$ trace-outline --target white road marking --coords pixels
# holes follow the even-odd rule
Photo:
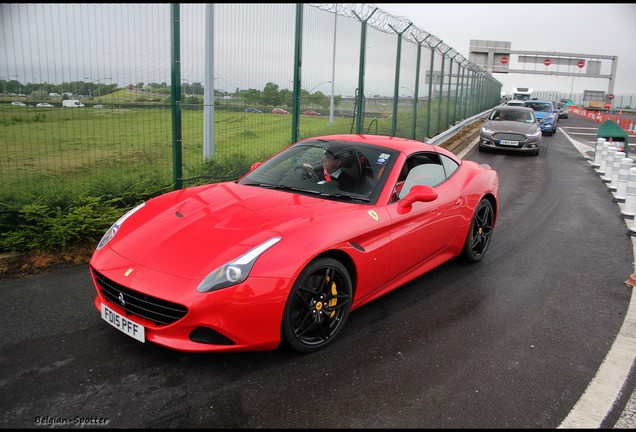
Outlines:
[[[584,393],[565,419],[561,423],[557,428],[600,428],[604,420],[612,410],[614,404],[622,396],[622,389],[628,377],[632,366],[636,360],[636,297],[633,292],[623,324],[607,355]],[[614,428],[636,428],[636,392],[635,390]],[[563,134],[591,165],[587,153],[592,145],[594,149],[596,144],[581,143],[571,138],[564,128],[559,127]],[[477,137],[473,142],[457,155],[462,159],[480,141]],[[636,237],[631,237],[633,253],[636,258]],[[625,219],[628,230],[636,222]],[[621,210],[624,204],[618,203]],[[636,261],[634,271],[636,274]],[[631,275],[625,275],[626,279]]]
[[[603,421],[611,411],[614,404],[621,395],[622,388],[628,377],[631,368],[636,358],[636,297],[632,292],[630,303],[622,326],[617,337],[591,383],[568,415],[559,426],[559,428],[600,428]],[[628,411],[635,405],[631,399],[616,426],[632,428],[636,425]],[[587,159],[588,146],[572,139],[566,132],[562,130],[564,134],[579,152]],[[636,257],[636,237],[631,237],[634,257]],[[626,219],[625,222],[628,228],[635,222]],[[623,203],[618,203],[622,210]],[[627,280],[630,275],[625,275]],[[636,266],[633,272],[636,273]]]

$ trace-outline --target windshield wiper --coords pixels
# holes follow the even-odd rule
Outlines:
[[[321,198],[322,197],[331,198],[336,198],[351,201],[370,202],[370,199],[366,197],[360,196],[354,196],[346,194],[332,193],[320,193]]]
[[[288,185],[278,184],[258,183],[260,184],[252,184],[255,185],[265,188],[281,190],[285,190],[301,192],[309,193],[314,194],[318,194],[319,192],[315,190],[306,189],[302,188],[294,187]]]

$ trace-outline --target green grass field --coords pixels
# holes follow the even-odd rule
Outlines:
[[[34,101],[27,106],[17,106],[0,102],[0,251],[31,251],[35,250],[64,251],[97,241],[102,234],[125,210],[146,199],[175,189],[175,180],[185,187],[199,184],[235,179],[246,173],[254,162],[264,159],[292,143],[292,115],[272,115],[265,107],[262,113],[246,113],[241,106],[219,103],[214,109],[213,156],[204,161],[204,112],[201,105],[184,105],[181,111],[181,139],[174,145],[172,109],[161,99],[140,97],[125,99],[109,95],[93,99],[81,108],[61,108],[61,101],[51,101],[55,108],[37,108]],[[317,117],[300,115],[298,139],[335,134],[354,133],[353,105],[339,108],[332,125],[327,114]],[[393,121],[387,103],[380,106],[367,105],[363,133],[392,135]],[[402,104],[396,124],[396,136],[410,137],[412,133],[412,104]],[[422,140],[427,117],[425,108],[418,111],[417,138]],[[175,148],[180,148],[181,178],[175,179]],[[437,127],[438,118],[431,115],[431,128]],[[104,108],[92,108],[99,103]]]
[[[82,108],[61,108],[61,101],[51,101],[56,108],[43,108],[14,106],[7,103],[0,105],[0,178],[0,205],[11,208],[13,203],[29,202],[42,196],[99,196],[123,193],[143,193],[162,192],[174,187],[174,151],[171,109],[157,98],[137,95],[122,90],[113,94],[94,98]],[[217,181],[239,176],[248,170],[251,164],[280,150],[291,143],[292,115],[245,113],[239,108],[220,104],[214,110],[214,154],[211,160],[203,161],[204,112],[201,106],[184,106],[182,110],[181,146],[183,186],[190,186],[189,179]],[[329,124],[329,116],[300,116],[298,138],[352,132],[353,118],[334,116],[334,125]],[[366,132],[390,135],[392,124],[391,115],[376,113],[365,118]],[[410,136],[412,127],[411,112],[400,112],[397,136]],[[420,110],[417,115],[421,124],[426,123],[425,110]],[[105,108],[91,108],[96,104],[102,104]],[[437,125],[435,116],[431,125]]]

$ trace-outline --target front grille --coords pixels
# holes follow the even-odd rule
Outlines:
[[[493,134],[493,139],[498,140],[502,140],[515,141],[524,142],[527,140],[526,136],[522,134],[512,133],[507,133],[500,132]]]
[[[121,285],[107,278],[92,268],[96,280],[100,288],[100,292],[106,299],[124,309],[127,315],[135,315],[154,322],[159,326],[171,324],[184,317],[188,311],[186,307],[181,305],[143,294]]]

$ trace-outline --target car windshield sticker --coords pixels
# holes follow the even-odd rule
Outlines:
[[[384,165],[387,161],[390,156],[390,155],[386,153],[382,153],[378,158],[376,161],[376,164],[379,165]]]

